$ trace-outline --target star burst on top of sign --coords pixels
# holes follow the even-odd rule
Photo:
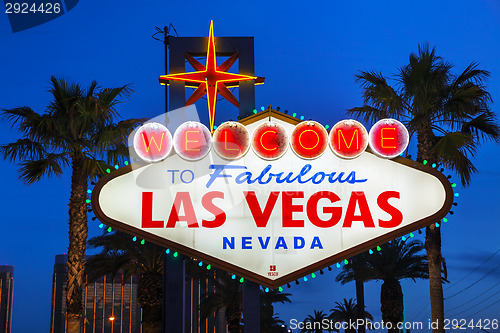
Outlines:
[[[216,106],[218,94],[239,108],[239,103],[237,99],[228,88],[237,86],[240,81],[248,81],[255,80],[255,83],[263,83],[265,78],[247,75],[231,73],[227,72],[238,59],[238,52],[235,53],[219,66],[217,66],[215,44],[215,40],[213,30],[213,21],[211,21],[208,43],[206,62],[205,66],[199,62],[190,55],[186,53],[186,59],[196,71],[194,72],[179,73],[160,76],[159,80],[161,84],[168,84],[169,80],[186,82],[187,84],[192,83],[197,87],[185,103],[186,107],[194,103],[206,94],[208,103],[210,126],[210,130],[213,131]]]

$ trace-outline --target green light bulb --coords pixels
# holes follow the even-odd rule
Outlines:
[[[312,278],[315,278],[316,276],[315,272],[314,274],[313,272],[311,275]]]
[[[110,227],[108,227],[107,231],[110,232],[112,231],[112,228]]]
[[[244,282],[244,278],[242,278],[244,277],[240,278],[239,282],[242,283]]]
[[[279,292],[283,292],[283,288],[281,287],[278,288]]]
[[[379,246],[378,245],[376,249],[378,250],[376,251],[381,251],[381,247]]]
[[[211,265],[209,265],[211,264],[207,265],[206,269],[209,270],[211,269]]]
[[[178,252],[174,252],[173,256],[176,257],[178,257],[179,253],[178,255]]]
[[[140,243],[142,244],[140,245],[144,245],[145,244],[145,240],[143,238]]]

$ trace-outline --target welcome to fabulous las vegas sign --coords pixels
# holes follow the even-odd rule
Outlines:
[[[444,217],[452,206],[453,192],[448,179],[436,169],[399,156],[408,145],[408,133],[402,124],[392,118],[379,121],[368,132],[363,125],[353,120],[340,121],[328,132],[319,122],[302,121],[279,112],[259,113],[237,122],[226,122],[212,133],[199,122],[185,122],[172,133],[160,124],[147,123],[135,132],[133,143],[136,153],[145,162],[121,168],[99,180],[92,194],[92,206],[99,219],[109,225],[224,269],[269,287],[275,288],[349,257],[428,225]]]

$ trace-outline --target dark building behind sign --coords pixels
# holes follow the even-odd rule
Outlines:
[[[14,267],[6,265],[0,265],[0,333],[11,333],[12,310],[13,300],[14,278],[13,279],[14,271]]]
[[[86,284],[83,291],[84,315],[82,319],[82,333],[142,333],[141,320],[141,308],[137,301],[137,290],[140,276],[134,276],[123,280],[123,274],[117,274],[114,279],[110,276],[106,276],[93,283]],[[187,276],[185,286],[186,298],[190,300],[186,303],[185,332],[194,333],[221,333],[227,331],[224,323],[223,312],[219,313],[219,316],[212,316],[204,320],[201,319],[198,307],[201,299],[208,293],[213,293],[214,289],[206,279],[194,279]],[[65,333],[67,265],[67,255],[57,255],[55,259],[52,288],[51,319],[50,333]]]

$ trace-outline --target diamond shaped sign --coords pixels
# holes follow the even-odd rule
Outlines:
[[[299,157],[292,148],[284,148],[276,158],[263,158],[256,149],[249,148],[244,156],[233,159],[217,154],[213,149],[197,161],[182,157],[173,150],[163,161],[144,165],[132,165],[118,169],[100,180],[92,192],[92,205],[97,217],[108,225],[216,266],[271,288],[275,288],[359,253],[438,221],[446,215],[453,203],[453,191],[447,178],[435,169],[401,157],[389,160],[366,151],[351,159],[340,158],[329,149],[311,159]],[[241,121],[250,134],[258,130],[258,126],[271,120],[291,135],[298,122],[295,118],[277,112],[272,114],[260,113]]]

